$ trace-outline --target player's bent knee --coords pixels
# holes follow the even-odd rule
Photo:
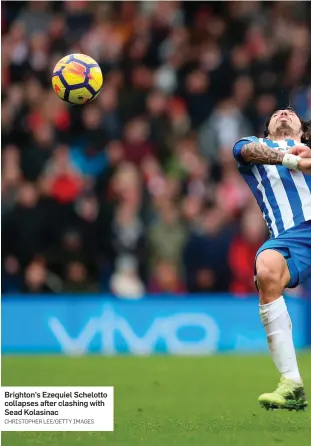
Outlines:
[[[264,266],[260,266],[257,270],[257,281],[260,287],[265,286],[271,285],[271,286],[280,284],[281,274],[277,270],[271,269]]]
[[[283,256],[279,253],[274,250],[267,250],[259,254],[256,263],[256,267],[257,283],[261,289],[269,287],[282,288],[287,284],[290,278],[289,273],[286,262]]]
[[[273,262],[269,255],[262,255],[258,257],[256,264],[257,276],[257,280],[258,284],[262,286],[266,286],[275,284],[279,282],[281,277],[281,273],[280,269],[277,264]]]

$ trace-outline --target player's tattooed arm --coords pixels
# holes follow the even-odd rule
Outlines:
[[[245,144],[242,149],[241,153],[243,160],[249,163],[260,164],[281,165],[284,155],[284,153],[270,148],[263,144],[255,142],[250,142],[252,143]]]

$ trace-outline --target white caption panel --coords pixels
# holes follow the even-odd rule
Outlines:
[[[114,391],[113,387],[1,387],[0,392],[0,431],[113,431],[114,427]]]

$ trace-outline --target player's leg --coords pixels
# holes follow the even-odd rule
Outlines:
[[[256,260],[257,283],[259,288],[260,305],[263,305],[271,303],[277,299],[282,295],[283,291],[290,281],[290,275],[286,261],[283,255],[279,252],[273,249],[266,249],[259,254]]]
[[[290,281],[290,276],[286,261],[282,255],[276,250],[268,249],[259,254],[256,261],[257,283],[259,289],[260,305],[259,309],[261,319],[266,331],[270,351],[274,362],[281,375],[299,383],[301,381],[296,358],[292,337],[291,322],[284,299],[282,295],[284,290]]]
[[[260,303],[260,316],[266,332],[270,352],[273,360],[277,368],[281,375],[281,381],[276,391],[269,394],[264,394],[260,396],[259,400],[261,404],[268,408],[274,408],[301,409],[307,405],[304,394],[293,341],[291,320],[287,310],[286,304],[282,295],[284,290],[290,282],[291,278],[287,262],[281,253],[272,249],[268,249],[261,252],[256,259],[257,284],[259,289]]]

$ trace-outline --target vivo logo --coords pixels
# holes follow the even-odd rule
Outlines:
[[[99,334],[101,339],[101,343],[100,352],[111,355],[118,353],[115,338],[116,333],[121,335],[128,347],[130,353],[137,355],[147,355],[155,352],[156,343],[160,340],[164,341],[168,352],[172,354],[210,354],[216,351],[219,338],[219,330],[217,325],[213,319],[207,315],[202,313],[181,313],[166,317],[162,317],[154,318],[149,328],[143,336],[138,336],[135,332],[133,328],[125,318],[118,315],[110,305],[105,306],[101,316],[90,318],[77,337],[71,337],[62,323],[58,318],[54,317],[50,318],[48,322],[50,329],[58,341],[64,353],[74,355],[87,353],[90,345],[95,336]],[[199,328],[202,332],[201,339],[194,341],[180,339],[179,331],[190,327]]]

